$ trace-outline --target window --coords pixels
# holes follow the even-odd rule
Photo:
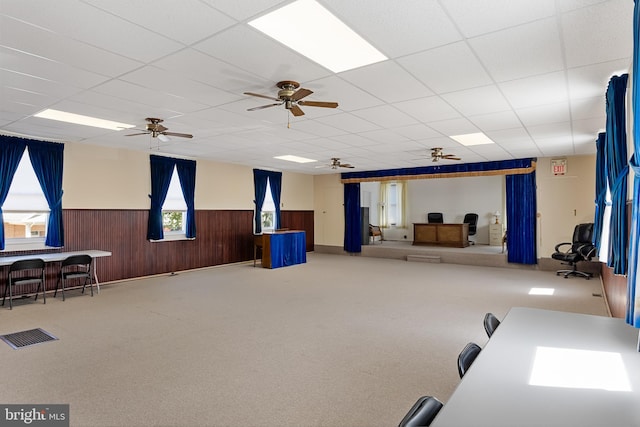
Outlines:
[[[381,196],[383,201],[381,204],[382,208],[383,224],[388,227],[405,227],[405,222],[404,218],[405,212],[405,184],[401,182],[381,183]]]
[[[269,179],[267,177],[267,185],[265,197],[261,212],[262,230],[265,231],[273,231],[275,227],[275,206],[272,195]]]
[[[30,161],[27,147],[22,157],[12,181],[8,195],[2,207],[3,214],[6,250],[31,249],[31,245],[44,246],[44,240],[50,211],[43,192]],[[30,245],[23,249],[22,245]]]
[[[174,167],[171,180],[165,201],[162,210],[163,230],[165,234],[179,234],[185,234],[186,212],[187,209],[176,168]]]

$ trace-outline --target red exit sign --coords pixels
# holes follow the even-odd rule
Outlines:
[[[553,175],[565,175],[566,173],[566,159],[554,159],[551,161],[552,171]]]

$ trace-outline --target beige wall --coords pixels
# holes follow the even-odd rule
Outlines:
[[[340,180],[340,174],[332,174],[330,175],[318,175],[314,177],[314,235],[315,244],[320,245],[335,246],[342,247],[344,242],[344,208],[343,203],[344,195],[343,186]]]
[[[64,152],[63,197],[63,208],[69,209],[149,209],[150,177],[149,152],[143,152],[87,145],[79,143],[66,143]],[[196,209],[209,210],[249,210],[254,208],[253,172],[250,167],[227,164],[197,159],[196,178]],[[283,176],[281,202],[284,210],[312,210],[314,205],[313,176],[284,172]]]

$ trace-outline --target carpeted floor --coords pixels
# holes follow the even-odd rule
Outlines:
[[[4,362],[0,403],[70,403],[71,426],[368,426],[395,426],[420,395],[431,394],[446,402],[458,382],[456,357],[467,342],[487,343],[481,320],[489,310],[501,318],[515,305],[602,315],[608,315],[601,294],[600,280],[562,279],[551,272],[414,262],[380,258],[309,253],[307,264],[272,270],[253,268],[251,263],[212,268],[101,286],[101,293],[93,297],[69,291],[65,302],[49,297],[46,305],[30,300],[17,300],[12,311],[0,307],[0,335],[40,327],[60,339],[16,350],[0,341],[0,358]],[[553,297],[527,294],[532,287],[554,287]]]

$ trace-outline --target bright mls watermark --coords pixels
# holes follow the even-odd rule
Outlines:
[[[69,404],[7,404],[0,404],[0,426],[25,426],[52,427],[69,427]]]

